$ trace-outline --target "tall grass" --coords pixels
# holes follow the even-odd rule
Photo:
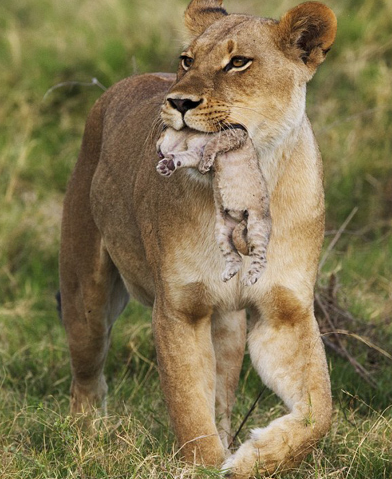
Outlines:
[[[0,7],[0,300],[0,466],[1,478],[146,478],[217,477],[217,472],[193,469],[179,462],[159,386],[150,326],[150,311],[131,303],[115,328],[107,368],[110,390],[108,409],[111,416],[89,438],[81,434],[77,424],[67,416],[70,379],[69,362],[63,329],[57,317],[54,295],[58,287],[57,259],[62,198],[78,152],[86,114],[103,90],[96,84],[85,86],[72,83],[44,94],[53,86],[65,82],[91,83],[93,77],[106,87],[130,74],[148,71],[174,71],[182,44],[182,14],[187,0],[167,0],[161,4],[151,0],[38,0],[2,0]],[[392,117],[391,90],[392,66],[392,0],[332,0],[328,2],[338,15],[339,28],[337,40],[327,59],[308,87],[308,111],[324,158],[327,211],[326,247],[354,207],[359,209],[328,256],[320,274],[320,287],[324,286],[333,272],[338,278],[338,301],[358,319],[344,327],[370,337],[381,347],[391,352],[392,324],[392,189],[391,160]],[[290,478],[321,478],[391,479],[392,429],[390,362],[373,349],[361,346],[355,340],[343,339],[350,350],[372,373],[378,388],[365,384],[347,362],[330,352],[329,359],[335,403],[334,428],[321,445]],[[261,386],[246,355],[234,418],[234,428],[238,426]],[[277,17],[297,2],[256,1],[226,2],[227,10]],[[282,413],[283,407],[272,394],[266,393],[245,429],[262,425]]]

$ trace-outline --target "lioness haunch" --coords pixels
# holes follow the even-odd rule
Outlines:
[[[252,285],[259,279],[266,266],[266,252],[271,230],[271,219],[269,209],[269,197],[266,183],[259,166],[258,158],[251,140],[246,131],[237,128],[224,130],[214,134],[205,134],[187,129],[177,131],[169,127],[162,134],[157,144],[158,153],[161,158],[156,168],[159,174],[169,177],[177,168],[197,168],[203,175],[213,167],[213,187],[216,215],[215,235],[226,262],[226,267],[221,278],[226,282],[238,273],[242,264],[242,259],[232,238],[240,236],[246,227],[247,252],[251,258],[251,265],[241,281],[246,285]]]

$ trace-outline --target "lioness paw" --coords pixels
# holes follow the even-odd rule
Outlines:
[[[248,440],[240,446],[238,450],[225,461],[221,467],[222,474],[228,479],[248,479],[251,477],[262,477],[265,479],[272,479],[269,475],[275,468],[274,466],[270,467],[266,467],[268,462],[263,460],[264,452],[263,448],[258,448],[256,444],[250,440]]]

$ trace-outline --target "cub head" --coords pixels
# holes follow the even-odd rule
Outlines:
[[[213,132],[235,125],[241,125],[257,143],[271,146],[278,143],[304,119],[306,84],[313,76],[318,66],[322,63],[334,40],[336,32],[336,17],[329,8],[318,2],[303,3],[287,12],[280,21],[238,14],[228,14],[222,6],[222,0],[192,0],[185,13],[185,23],[193,39],[188,47],[181,53],[176,82],[169,92],[162,107],[161,116],[164,124],[178,130],[186,127],[205,132]]]

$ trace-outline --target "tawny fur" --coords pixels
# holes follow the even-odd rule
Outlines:
[[[60,281],[63,317],[72,361],[72,413],[90,412],[102,406],[107,388],[103,372],[113,324],[131,297],[153,307],[153,330],[162,388],[181,454],[189,461],[220,466],[236,478],[247,478],[259,472],[288,468],[300,460],[328,430],[331,417],[331,393],[325,355],[313,310],[313,292],[324,231],[324,208],[321,157],[305,111],[306,86],[332,44],[336,31],[336,20],[330,9],[319,3],[308,2],[288,11],[280,22],[243,15],[227,15],[218,0],[193,0],[187,10],[186,23],[194,26],[190,45],[182,54],[177,76],[164,74],[141,75],[126,79],[110,88],[96,103],[88,118],[80,154],[65,197],[60,256]],[[268,263],[262,278],[250,288],[242,285],[237,276],[225,283],[218,279],[225,264],[214,237],[214,199],[210,180],[193,169],[182,169],[169,181],[156,173],[156,149],[161,122],[177,130],[187,127],[204,132],[218,132],[224,127],[241,124],[249,134],[259,158],[270,197],[270,208],[273,227],[268,248]],[[257,428],[232,456],[226,447],[230,440],[230,420],[245,344],[245,307],[249,312],[248,341],[251,360],[262,381],[283,400],[288,413],[263,428]],[[250,259],[244,258],[245,269]]]
[[[170,128],[164,131],[157,143],[158,152],[165,157],[158,162],[157,171],[164,176],[171,176],[177,168],[197,168],[203,175],[213,167],[212,181],[216,214],[215,232],[218,245],[225,259],[226,266],[222,276],[222,281],[228,281],[238,273],[242,264],[242,259],[233,242],[233,234],[236,227],[246,230],[245,237],[252,263],[242,279],[243,284],[250,286],[259,279],[266,265],[266,256],[271,227],[271,221],[269,209],[269,197],[266,183],[259,166],[259,162],[251,140],[245,131],[240,129],[227,129],[215,134],[204,134],[187,129],[178,132]]]

